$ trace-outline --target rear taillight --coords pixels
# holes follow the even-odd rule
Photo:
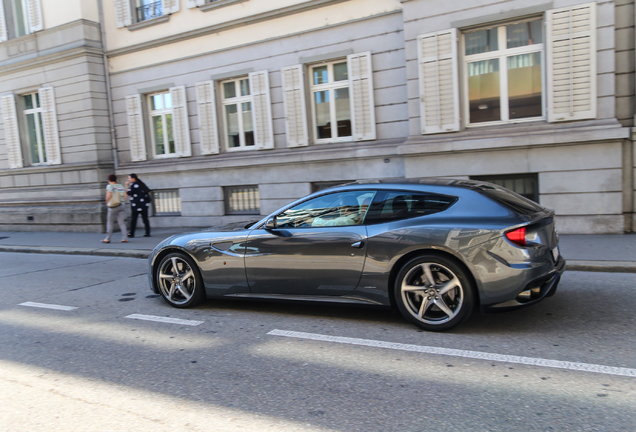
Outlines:
[[[525,226],[520,228],[516,229],[505,233],[506,238],[516,245],[523,246],[527,246],[526,235],[526,230]]]

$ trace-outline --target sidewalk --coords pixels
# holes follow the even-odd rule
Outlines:
[[[12,252],[58,254],[111,256],[137,258],[147,258],[152,249],[162,240],[171,235],[199,230],[195,228],[187,229],[174,229],[158,228],[153,230],[152,237],[137,237],[130,239],[128,243],[119,243],[120,236],[118,232],[113,234],[112,243],[106,244],[100,242],[105,234],[97,233],[33,232],[0,232],[0,252]],[[560,235],[560,251],[567,261],[567,270],[610,272],[623,272],[636,273],[636,234],[627,234],[623,235]]]

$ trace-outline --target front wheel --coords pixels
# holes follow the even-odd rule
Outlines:
[[[181,308],[185,308],[193,306],[201,302],[205,297],[205,290],[197,266],[190,257],[183,253],[177,252],[167,255],[161,260],[156,273],[156,278],[160,293],[166,302],[175,307]]]
[[[461,268],[451,260],[443,257],[432,255],[423,255],[412,260],[402,267],[396,279],[394,292],[396,303],[401,313],[408,321],[425,330],[432,331],[445,331],[455,327],[467,319],[472,311],[474,302],[473,290],[469,279]]]

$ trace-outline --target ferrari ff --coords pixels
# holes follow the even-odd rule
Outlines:
[[[320,301],[391,306],[397,308],[407,321],[430,332],[449,330],[466,320],[475,308],[485,311],[507,310],[531,305],[554,294],[565,267],[565,259],[560,255],[553,211],[497,185],[477,181],[432,179],[393,182],[375,181],[354,183],[320,191],[295,201],[256,222],[172,236],[160,243],[149,256],[149,280],[151,289],[172,306],[179,308],[191,307],[210,297]]]

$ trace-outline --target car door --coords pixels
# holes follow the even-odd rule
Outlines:
[[[249,234],[247,242],[248,253],[245,259],[246,273],[251,293],[311,296],[338,296],[347,294],[355,289],[361,276],[366,255],[367,230],[363,222],[368,206],[375,193],[371,191],[355,191],[328,194],[306,201],[277,215],[275,227],[256,229]]]

